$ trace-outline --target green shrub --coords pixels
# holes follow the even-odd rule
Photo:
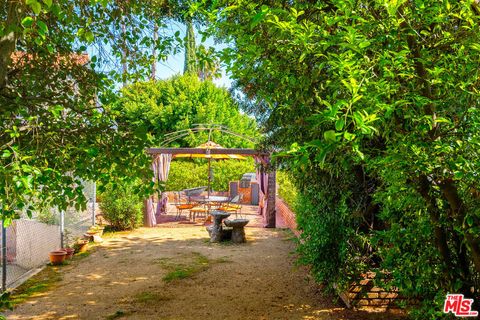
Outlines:
[[[59,225],[60,223],[60,215],[56,213],[56,212],[53,208],[45,207],[41,207],[38,212],[37,220],[40,222],[51,225]]]
[[[113,229],[118,230],[129,230],[139,226],[142,222],[142,199],[132,191],[132,185],[112,184],[107,185],[105,190],[102,194],[102,202],[100,203],[100,207],[105,219],[109,221]]]
[[[297,206],[299,199],[298,191],[296,186],[294,185],[293,180],[289,172],[281,171],[277,171],[277,176],[276,176],[278,187],[278,193],[281,199],[285,201],[292,210]]]
[[[167,191],[176,191],[199,186],[207,186],[208,182],[208,160],[204,159],[196,160],[182,160],[178,159],[171,162],[171,166],[166,187]],[[244,173],[255,172],[255,168],[253,159],[249,158],[245,160],[212,160],[211,165],[213,172],[213,179],[211,185],[213,190],[218,191],[227,191],[229,188],[229,181],[238,181]]]

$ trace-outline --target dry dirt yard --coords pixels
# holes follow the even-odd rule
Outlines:
[[[331,303],[331,298],[323,296],[304,268],[295,267],[292,252],[295,246],[288,231],[256,228],[247,228],[248,243],[243,245],[223,244],[210,244],[203,226],[187,226],[180,228],[143,228],[130,233],[118,234],[108,238],[87,257],[59,269],[61,280],[47,291],[32,297],[7,314],[8,319],[175,319],[371,319],[394,319],[393,314],[375,313],[347,310],[339,304]]]

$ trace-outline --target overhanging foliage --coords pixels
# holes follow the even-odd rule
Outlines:
[[[221,4],[210,16],[217,35],[234,44],[223,51],[223,57],[237,85],[254,103],[246,103],[248,110],[256,113],[268,132],[268,144],[285,150],[278,159],[292,169],[303,196],[298,212],[304,241],[300,248],[305,262],[311,264],[320,281],[342,283],[367,269],[388,270],[394,277],[392,282],[408,296],[423,299],[418,316],[423,319],[440,317],[445,292],[461,292],[479,301],[480,243],[480,203],[477,183],[480,170],[479,66],[480,32],[477,4],[469,1],[363,1],[295,2],[267,1],[257,2],[240,0]]]

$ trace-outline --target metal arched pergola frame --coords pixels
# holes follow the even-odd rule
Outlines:
[[[259,151],[254,149],[232,148],[219,148],[211,149],[189,148],[150,148],[145,151],[152,156],[152,168],[154,175],[154,182],[167,180],[170,162],[175,154],[227,154],[247,156],[253,157],[257,164],[257,180],[259,181],[261,197],[261,201],[264,205],[259,207],[259,213],[264,217],[264,227],[269,228],[276,228],[275,208],[276,188],[276,171],[270,167],[270,153]],[[167,200],[164,194],[159,200],[156,211],[154,209],[153,196],[145,200],[144,211],[145,222],[144,225],[148,227],[154,227],[156,224],[156,216],[165,212]]]

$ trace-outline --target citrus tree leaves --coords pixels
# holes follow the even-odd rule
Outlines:
[[[35,0],[26,0],[26,3],[32,10],[36,15],[40,14],[40,13],[42,9],[42,5],[39,1]]]
[[[301,249],[320,281],[340,283],[364,261],[367,269],[370,253],[397,278],[396,285],[413,297],[422,294],[423,302],[416,316],[420,319],[435,318],[435,306],[440,292],[452,292],[474,280],[460,271],[467,265],[471,266],[467,273],[478,275],[480,268],[478,255],[480,239],[470,231],[479,227],[478,175],[480,171],[479,126],[478,53],[480,36],[478,12],[468,4],[444,0],[430,4],[404,1],[351,2],[345,1],[285,4],[278,2],[255,2],[238,0],[211,15],[220,36],[233,42],[222,54],[239,89],[254,101],[245,108],[259,118],[267,134],[266,144],[282,151],[276,160],[294,172],[295,180],[304,195],[297,213],[304,235]],[[437,236],[444,232],[451,259],[441,259]],[[469,243],[467,251],[461,249],[465,241]],[[430,219],[439,214],[440,223]],[[456,281],[444,281],[448,276]],[[362,252],[367,247],[373,250]]]

